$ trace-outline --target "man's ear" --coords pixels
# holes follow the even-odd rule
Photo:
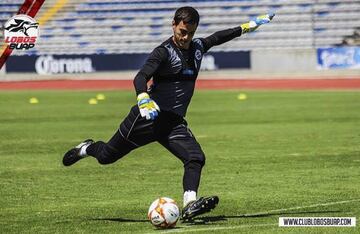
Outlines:
[[[175,20],[172,21],[172,26],[173,30],[175,30],[176,24]]]

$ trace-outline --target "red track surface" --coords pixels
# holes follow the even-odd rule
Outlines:
[[[201,79],[197,81],[197,88],[204,89],[302,89],[360,89],[360,79],[354,79],[344,78],[342,79],[292,79],[262,80],[257,79],[255,80],[247,80],[211,79]],[[133,85],[132,80],[54,80],[48,81],[32,81],[10,82],[0,82],[0,90],[17,90],[46,89],[65,90],[69,89],[80,90],[100,90],[123,89],[133,89]]]

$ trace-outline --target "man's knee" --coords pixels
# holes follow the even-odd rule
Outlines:
[[[201,152],[194,154],[190,155],[189,160],[184,164],[188,164],[202,168],[205,164],[206,158],[203,152],[201,150]]]
[[[112,138],[107,143],[103,143],[99,145],[98,150],[95,154],[97,159],[99,163],[103,165],[110,164],[115,162],[124,156],[137,147],[122,136],[119,131],[116,131],[116,132]]]
[[[203,168],[204,164],[205,166],[206,158],[203,152],[197,157],[199,159],[197,159],[199,163],[200,163]]]
[[[118,159],[111,157],[101,157],[97,158],[99,164],[104,165],[111,164],[118,160]]]
[[[97,159],[99,163],[100,164],[104,165],[111,164],[115,162],[127,154],[129,152],[122,152],[118,151],[110,146],[109,145],[105,145],[102,150],[102,152],[98,155]]]

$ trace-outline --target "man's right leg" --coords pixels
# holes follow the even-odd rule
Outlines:
[[[137,105],[133,107],[128,115],[120,125],[119,129],[115,133],[111,139],[106,143],[102,141],[94,142],[90,139],[83,142],[70,150],[64,155],[63,162],[64,166],[70,166],[86,156],[92,156],[96,158],[100,164],[108,164],[113,163],[127,154],[134,149],[154,141],[154,135],[152,129],[153,122],[141,117]]]
[[[86,140],[70,150],[64,155],[63,162],[64,166],[70,166],[82,159],[88,156],[92,156],[96,158],[100,164],[108,164],[112,163],[116,161],[137,147],[131,144],[124,139],[118,130],[111,139],[107,143],[100,141],[95,142],[90,139]]]
[[[94,143],[89,145],[86,150],[87,155],[92,156],[96,158],[100,164],[109,164],[113,163],[127,154],[134,149],[138,147],[136,146],[125,139],[118,130],[108,142],[106,143],[102,141],[98,141]]]

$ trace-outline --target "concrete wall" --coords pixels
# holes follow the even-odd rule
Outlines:
[[[312,72],[317,70],[316,67],[317,62],[316,57],[316,49],[300,49],[286,50],[280,49],[282,50],[256,50],[252,51],[251,56],[251,63],[252,71],[257,72],[271,72],[275,73],[282,72],[300,72],[298,73],[307,72]]]
[[[0,78],[5,75],[6,67],[5,69],[6,65],[4,64],[2,68],[0,70]]]

